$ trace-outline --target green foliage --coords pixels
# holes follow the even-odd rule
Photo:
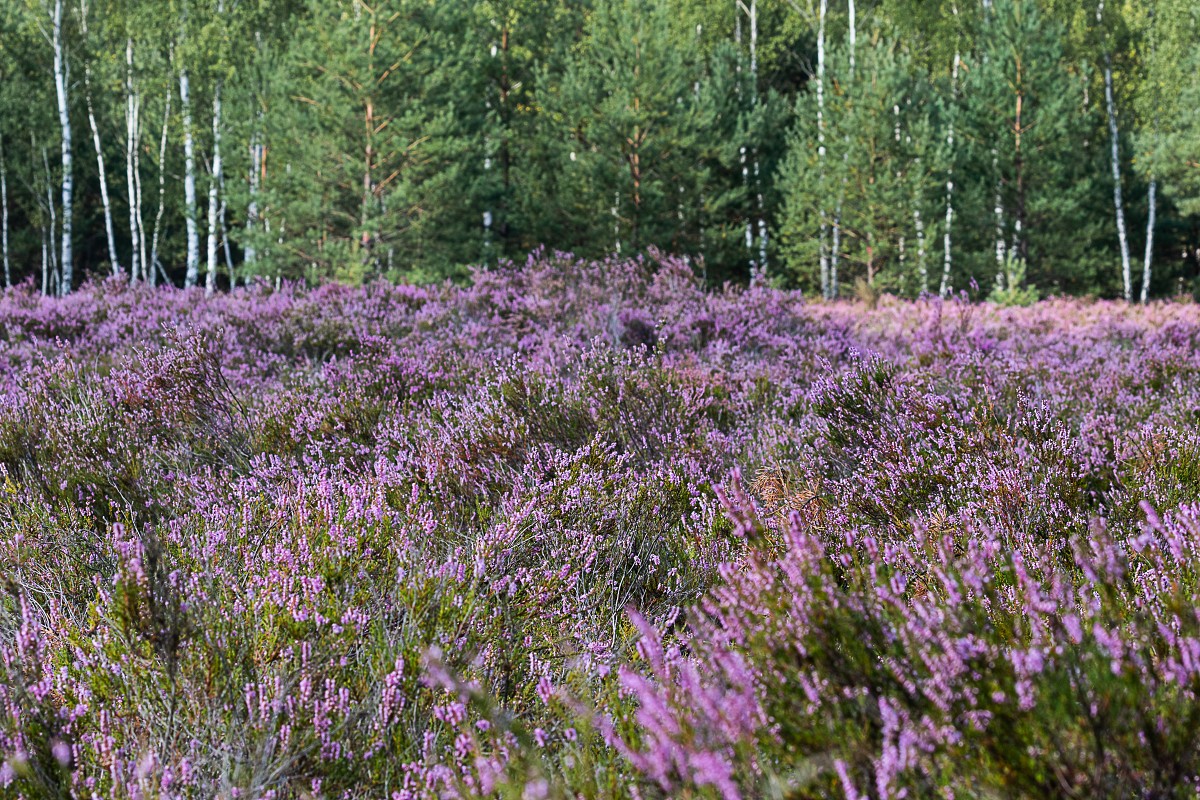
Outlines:
[[[1008,252],[1005,258],[1004,269],[997,274],[995,284],[988,296],[988,300],[1003,306],[1026,306],[1031,305],[1038,300],[1038,292],[1036,288],[1026,285],[1026,269],[1024,260]]]
[[[380,276],[413,282],[463,279],[471,267],[523,259],[539,246],[594,257],[662,250],[678,253],[712,284],[764,274],[770,282],[812,289],[818,286],[822,219],[843,286],[862,278],[872,290],[910,296],[992,282],[1013,249],[1040,293],[1116,294],[1120,280],[1102,66],[1112,64],[1127,226],[1133,254],[1145,247],[1150,180],[1158,199],[1151,260],[1156,293],[1177,292],[1200,276],[1200,133],[1192,110],[1200,100],[1200,16],[1188,0],[1098,6],[1082,0],[999,0],[986,4],[897,0],[859,4],[853,49],[846,5],[826,6],[825,160],[818,159],[815,77],[819,4],[813,0],[592,0],[474,0],[457,4],[422,0],[257,0],[88,1],[67,3],[68,109],[74,132],[76,274],[107,275],[111,267],[88,107],[96,121],[119,258],[127,263],[134,244],[129,219],[138,213],[165,275],[179,283],[186,254],[180,70],[189,74],[198,189],[203,207],[213,164],[212,103],[220,86],[223,174],[217,235],[223,283],[259,278],[360,283]],[[0,8],[0,140],[8,188],[10,261],[17,281],[54,271],[62,173],[46,4],[29,0]],[[137,146],[127,152],[129,109],[137,113]],[[198,210],[201,240],[207,235],[207,216]]]
[[[812,92],[800,96],[789,155],[780,175],[780,190],[787,199],[780,234],[796,278],[805,288],[819,286],[816,272],[822,212],[830,229],[839,206],[841,278],[849,283],[862,276],[868,285],[915,294],[928,289],[929,256],[920,249],[918,221],[928,219],[932,196],[941,176],[934,173],[938,162],[932,143],[935,129],[928,87],[919,79],[911,59],[899,43],[876,29],[856,54],[855,74],[850,71],[850,52],[843,46],[833,47],[829,60],[824,132],[826,155],[823,160],[818,153],[817,100]]]

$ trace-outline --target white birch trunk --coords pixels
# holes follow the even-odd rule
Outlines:
[[[142,263],[142,279],[150,272],[150,255],[146,248],[146,224],[142,212],[144,205],[142,199],[142,96],[137,91],[137,85],[133,80],[131,71],[130,84],[133,90],[133,193],[137,200],[134,208],[138,234],[137,238],[138,258]],[[130,53],[130,67],[133,67],[133,53],[131,48]]]
[[[95,117],[90,88],[90,81],[85,73],[85,81],[86,103],[90,127],[96,156],[105,226],[111,268],[114,276],[119,276],[123,272],[117,253],[111,204],[109,195],[101,141]]]
[[[85,68],[85,99],[89,124],[96,156],[110,265],[114,276],[122,274],[122,269],[117,252],[111,206],[101,140],[94,111],[90,79],[90,63]],[[80,6],[81,17],[85,38],[87,34],[87,4],[81,1]]]
[[[765,216],[765,207],[758,150],[756,146],[753,151],[753,169],[756,201],[758,238],[758,270],[760,276],[765,277],[768,269],[768,234]],[[750,26],[750,49],[751,97],[752,103],[756,108],[759,101],[757,81],[757,42],[758,34],[757,1],[751,0],[749,8]]]
[[[1148,216],[1146,232],[1146,243],[1144,257],[1141,299],[1142,304],[1146,304],[1148,300],[1151,277],[1154,229],[1156,214],[1156,179],[1152,176],[1148,188]]]
[[[489,208],[484,210],[482,214],[483,236],[483,261],[486,268],[490,268],[493,242],[492,229],[494,218],[493,210]],[[492,137],[485,134],[483,141],[483,167],[485,174],[490,174],[493,162],[492,156],[493,152]],[[490,47],[490,57],[494,59],[499,56],[500,49],[494,42]],[[389,248],[389,272],[391,268],[392,248]],[[503,106],[504,90],[500,92],[500,102]],[[491,101],[487,100],[487,106],[491,108]],[[504,112],[500,111],[501,118]]]
[[[244,265],[254,265],[258,259],[258,253],[253,241],[259,222],[259,210],[258,199],[263,161],[264,117],[261,101],[262,86],[260,77],[255,99],[258,106],[255,115],[255,126],[252,132],[249,149],[250,165],[248,186],[249,194],[245,227],[247,233],[243,256]],[[261,31],[255,30],[255,37],[257,52],[261,60],[263,47]]]
[[[817,58],[817,120],[820,206],[819,211],[819,262],[822,297],[826,299],[830,298],[830,269],[827,238],[828,234],[828,223],[824,200],[825,164],[826,155],[824,111],[825,57],[825,22],[827,10],[827,0],[820,0],[818,14]]]
[[[129,229],[132,252],[131,256],[130,281],[135,281],[144,270],[142,263],[142,254],[139,250],[138,219],[139,200],[136,184],[135,154],[137,149],[137,107],[138,101],[134,90],[132,38],[127,36],[126,49],[126,78],[125,82],[126,98],[126,174],[129,205]]]
[[[1114,185],[1114,205],[1122,265],[1123,292],[1126,302],[1131,302],[1133,296],[1130,254],[1124,214],[1119,155],[1119,133],[1115,105],[1113,86],[1111,56],[1105,48],[1103,75],[1104,79],[1106,111],[1111,143],[1111,168]],[[1103,26],[1104,0],[1100,0],[1097,5],[1096,20],[1098,26]]]
[[[159,149],[158,206],[153,231],[149,260],[146,271],[146,278],[152,286],[157,284],[157,270],[161,269],[158,257],[158,241],[165,209],[165,163],[171,105],[172,92],[168,84],[164,102],[164,112]]]
[[[135,216],[137,236],[136,246],[138,251],[143,280],[151,269],[148,259],[145,224],[143,212],[143,201],[142,182],[140,164],[140,141],[142,133],[141,113],[142,101],[138,95],[134,131],[135,147],[133,153],[134,194],[136,198],[135,209]]]
[[[1006,245],[1004,241],[1004,213],[1002,191],[1002,182],[999,171],[998,149],[993,148],[993,169],[996,179],[994,194],[994,247],[997,270],[997,276],[1004,275],[1005,265]]]
[[[841,213],[847,178],[843,173],[841,190],[839,192],[835,208],[833,228],[833,239],[830,270],[830,296],[835,299],[839,294],[840,287],[838,271],[840,258],[841,236]],[[848,32],[849,48],[849,64],[848,79],[853,82],[856,63],[856,8],[854,0],[848,0],[849,28]],[[843,154],[843,164],[845,168],[848,164],[849,154],[849,133],[845,137],[845,148]]]
[[[59,294],[64,295],[70,292],[73,284],[72,223],[73,217],[73,187],[72,139],[69,115],[68,94],[69,67],[66,61],[62,27],[64,0],[55,0],[52,21],[52,44],[54,55],[54,72],[61,136],[62,181],[61,188],[63,219],[61,233],[61,277],[59,283]]]
[[[848,0],[849,32],[848,30],[850,51],[849,56],[849,69],[851,80],[855,72],[856,44],[856,9],[854,0]]]
[[[102,145],[94,110],[90,79],[91,75],[90,63],[85,62],[84,80],[85,88],[85,99],[90,129],[97,161],[103,211],[105,223],[106,236],[111,268],[114,276],[119,276],[122,272],[116,246],[113,219],[104,162]],[[88,34],[88,6],[86,0],[80,0],[80,17],[83,34],[86,40]]]
[[[620,200],[620,194],[618,190],[614,195],[614,204],[610,210],[614,218],[614,228],[615,252],[618,256],[621,252],[621,243],[620,220],[619,212]]]
[[[928,273],[924,223],[919,208],[914,204],[913,214],[918,246],[918,270],[920,290],[921,294],[926,294],[929,290],[929,278]]]
[[[49,281],[48,246],[47,247],[48,237],[47,229],[43,226],[41,229],[41,271],[42,279],[41,292],[43,296],[48,295]]]
[[[247,234],[244,250],[244,262],[248,265],[256,264],[257,258],[257,251],[253,243],[253,238],[259,219],[258,193],[259,191],[263,152],[261,140],[261,113],[259,119],[259,129],[253,134],[250,149],[249,198],[247,209],[247,216],[245,225]]]
[[[222,164],[220,147],[221,125],[221,97],[222,81],[218,79],[214,87],[212,128],[213,136],[213,151],[211,168],[212,172],[209,189],[208,204],[207,272],[206,279],[206,295],[212,295],[216,287],[218,252],[219,191],[222,172]]]
[[[952,65],[952,109],[948,123],[947,138],[948,161],[947,166],[945,204],[945,215],[943,235],[943,267],[938,296],[947,297],[949,293],[952,268],[952,226],[954,215],[953,197],[954,185],[955,131],[954,125],[958,91],[958,77],[961,58],[959,50],[956,48]],[[957,19],[957,5],[951,7]]]
[[[740,106],[743,97],[742,54],[741,48],[743,39],[742,30],[742,13],[750,13],[748,9],[741,0],[735,0],[735,43],[737,47],[737,51],[735,91]],[[751,215],[747,212],[743,232],[747,263],[752,281],[756,274],[756,264],[753,253],[753,223]],[[750,187],[749,178],[750,172],[747,154],[747,148],[744,142],[739,147],[739,163],[741,171],[744,196],[748,198],[750,194]]]
[[[187,250],[185,288],[190,288],[197,285],[199,278],[199,243],[198,224],[196,219],[197,205],[195,167],[195,148],[193,135],[188,73],[185,68],[180,68],[179,79],[185,158],[185,192],[187,235]]]
[[[1132,301],[1132,283],[1130,253],[1124,214],[1119,157],[1119,134],[1114,101],[1111,58],[1106,52],[1105,57],[1104,75],[1106,107],[1111,141],[1111,166],[1114,185],[1114,204],[1122,264],[1122,272],[1124,297],[1127,302]]]
[[[830,264],[830,276],[829,299],[837,298],[839,291],[839,278],[838,274],[839,264],[839,256],[841,244],[840,215],[841,205],[840,198],[834,212],[832,231],[832,242]]]

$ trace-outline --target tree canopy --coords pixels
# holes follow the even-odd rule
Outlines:
[[[0,7],[0,142],[6,281],[32,280],[52,292],[92,275],[226,287],[258,277],[320,280],[449,280],[542,247],[596,257],[658,249],[683,255],[709,282],[766,280],[834,297],[856,282],[904,295],[1004,285],[1015,274],[1030,292],[1134,297],[1143,280],[1149,297],[1197,291],[1200,262],[1200,10],[1188,0],[1137,3],[1097,0],[867,0],[474,0],[458,3],[411,0],[24,0]]]

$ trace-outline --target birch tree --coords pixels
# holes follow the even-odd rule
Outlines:
[[[327,0],[172,0],[167,5],[119,0],[23,0],[0,11],[0,101],[9,281],[43,277],[48,291],[65,293],[83,277],[122,271],[131,279],[217,287],[256,274],[361,280],[370,273],[422,279],[463,275],[469,265],[520,257],[539,244],[594,257],[620,246],[623,256],[654,246],[692,258],[711,283],[768,275],[831,298],[857,276],[885,291],[949,293],[968,276],[1009,275],[1012,258],[1026,258],[1028,280],[1048,293],[1082,292],[1144,300],[1186,287],[1200,269],[1199,141],[1200,8],[1189,0],[1115,4],[1107,0],[876,0],[683,0],[566,2],[562,0]],[[900,48],[914,98],[885,95],[857,84],[886,84],[895,74],[872,53],[885,41]],[[83,161],[73,164],[72,134],[86,124]],[[1114,270],[1113,221],[1123,264]]]
[[[819,0],[817,44],[817,63],[816,110],[819,166],[818,184],[822,197],[818,208],[819,222],[819,261],[822,297],[826,299],[831,297],[831,278],[827,238],[828,234],[827,210],[823,199],[826,175],[825,110],[826,21],[828,0]]]
[[[66,56],[66,46],[64,40],[64,0],[54,0],[51,12],[51,33],[49,39],[53,52],[53,71],[61,137],[61,190],[62,214],[60,258],[61,262],[61,273],[58,280],[58,294],[64,295],[70,292],[73,285],[73,253],[72,248],[73,202],[74,186],[73,182],[72,139],[69,111],[69,63]]]
[[[141,271],[144,271],[145,254],[140,233],[141,205],[137,164],[136,160],[139,147],[140,117],[140,103],[134,84],[133,36],[127,36],[125,48],[125,100],[126,146],[125,151],[127,192],[129,203],[129,231],[131,244],[130,281],[137,280]]]
[[[947,128],[945,161],[946,165],[945,196],[945,213],[943,233],[943,267],[939,290],[939,295],[944,298],[948,296],[951,288],[952,262],[952,229],[954,217],[954,165],[956,156],[955,141],[955,125],[958,107],[959,75],[961,60],[958,26],[959,10],[955,2],[952,9],[955,20],[955,45],[950,74],[950,91],[946,109]]]
[[[1130,251],[1127,233],[1122,190],[1118,121],[1114,96],[1112,59],[1108,44],[1103,44],[1102,49],[1103,73],[1106,113],[1111,143],[1111,156],[1110,161],[1113,183],[1113,197],[1122,268],[1122,277],[1125,301],[1131,302],[1133,298]],[[1104,36],[1104,0],[1099,0],[1096,10],[1096,22],[1102,37]]]
[[[161,226],[165,212],[166,192],[166,162],[168,135],[173,93],[170,80],[168,81],[163,103],[163,118],[161,127],[158,160],[158,206],[154,222],[149,259],[145,269],[147,281],[153,286],[157,284],[157,273],[163,269],[158,257]]]
[[[53,180],[50,168],[47,148],[41,147],[41,156],[44,176],[45,204],[47,223],[43,231],[42,284],[42,294],[60,294],[61,279],[58,260],[59,256],[54,237],[58,227],[56,209],[53,192]],[[31,132],[31,152],[37,152],[36,140]]]
[[[222,92],[225,76],[219,72],[215,79],[213,88],[212,111],[212,139],[211,170],[208,195],[207,234],[206,295],[211,295],[215,292],[218,267],[218,244],[220,232],[218,228],[220,213],[220,192],[223,182],[223,165],[221,147],[222,125]],[[219,30],[224,30],[224,0],[217,0],[215,24]]]
[[[120,275],[122,271],[116,245],[111,204],[109,195],[102,143],[94,109],[90,58],[85,58],[84,73],[85,101],[96,159],[110,265],[113,275]],[[89,18],[89,8],[87,0],[79,0],[79,14],[82,33],[86,42],[89,36],[88,22]]]
[[[221,99],[222,81],[218,78],[213,93],[212,122],[212,149],[210,182],[208,196],[208,216],[206,278],[206,294],[211,295],[215,291],[218,266],[219,208],[219,197],[222,180],[223,165],[221,151],[222,115],[222,106]]]
[[[189,74],[186,65],[182,61],[182,54],[177,51],[176,56],[180,61],[178,75],[185,159],[184,189],[185,193],[185,219],[187,231],[186,270],[184,286],[188,288],[196,286],[199,279],[199,236],[196,216],[197,208],[194,135],[192,125],[192,111]]]
[[[1135,96],[1137,116],[1143,123],[1133,138],[1136,170],[1147,183],[1147,217],[1141,293],[1141,302],[1147,302],[1151,293],[1155,250],[1159,192],[1173,202],[1178,212],[1190,215],[1200,213],[1200,127],[1195,111],[1200,101],[1200,49],[1194,45],[1200,38],[1200,10],[1188,0],[1162,0],[1142,13],[1138,25],[1144,60],[1139,89]]]
[[[844,180],[835,205],[832,230],[832,244],[830,264],[830,277],[829,298],[836,298],[839,293],[839,264],[841,256],[842,223],[841,225],[842,199],[845,188]],[[848,63],[847,82],[854,82],[854,77],[857,45],[857,30],[856,7],[854,0],[848,0]],[[843,172],[848,158],[848,151],[843,151]],[[844,144],[848,147],[848,139]]]
[[[255,85],[252,97],[254,108],[254,120],[248,145],[249,167],[247,175],[248,198],[245,225],[246,236],[243,245],[243,258],[246,265],[253,267],[258,258],[256,243],[257,230],[259,225],[259,192],[264,163],[263,158],[265,150],[264,137],[264,96],[263,82],[258,72],[262,67],[264,60],[264,45],[261,31],[256,29],[254,34],[256,61]]]

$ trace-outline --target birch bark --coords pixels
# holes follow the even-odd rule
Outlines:
[[[69,115],[68,96],[69,66],[66,59],[63,37],[63,0],[55,0],[53,9],[52,32],[53,65],[61,135],[61,152],[62,170],[61,193],[62,200],[61,259],[61,276],[59,280],[59,295],[70,293],[73,281],[72,225],[73,217],[73,188],[72,138]]]
[[[1155,178],[1151,177],[1148,189],[1148,216],[1146,232],[1146,241],[1143,268],[1143,276],[1140,301],[1145,305],[1148,301],[1151,273],[1154,231],[1156,212],[1156,195],[1157,183]]]
[[[246,228],[247,236],[243,257],[246,265],[256,264],[258,256],[253,237],[259,222],[259,212],[258,197],[261,175],[263,148],[261,134],[261,112],[259,118],[259,129],[253,134],[250,149],[249,198],[247,209]]]
[[[90,63],[85,62],[84,75],[85,101],[97,164],[110,265],[113,275],[121,275],[122,269],[116,249],[113,219],[101,140],[94,110],[91,88],[91,72]],[[79,5],[81,25],[84,37],[88,36],[88,6],[86,0],[81,0]]]
[[[164,112],[159,149],[158,206],[153,230],[149,261],[146,267],[146,278],[152,286],[156,285],[158,272],[161,268],[158,257],[158,244],[162,221],[165,209],[165,162],[171,106],[172,92],[168,86],[164,101]]]
[[[1111,168],[1114,187],[1113,192],[1116,221],[1121,256],[1124,299],[1130,303],[1133,297],[1130,252],[1124,213],[1119,154],[1119,130],[1116,114],[1113,84],[1111,55],[1105,47],[1103,55],[1104,64],[1103,75],[1104,79],[1106,111],[1111,143]],[[1104,0],[1097,3],[1096,18],[1098,26],[1103,26]]]
[[[248,179],[248,199],[245,229],[247,234],[243,254],[243,261],[247,266],[256,263],[258,255],[254,242],[254,236],[259,223],[259,213],[258,196],[260,185],[262,162],[264,117],[262,101],[262,81],[261,73],[256,85],[256,100],[255,126],[252,131],[249,149],[250,163]],[[261,31],[255,30],[256,47],[260,61],[263,57],[263,45]]]
[[[221,97],[222,81],[218,79],[214,88],[212,128],[213,138],[213,150],[208,202],[207,274],[206,279],[206,295],[212,295],[216,287],[216,281],[218,254],[219,191],[222,173],[222,163],[220,146],[221,128]]]
[[[133,45],[131,37],[127,37],[126,48],[126,77],[125,81],[126,101],[126,174],[129,205],[129,229],[132,252],[131,256],[130,277],[131,282],[137,279],[142,272],[143,253],[139,249],[138,223],[139,205],[136,174],[135,157],[138,144],[137,137],[138,100],[134,89],[133,76]]]
[[[1132,301],[1132,283],[1130,254],[1123,203],[1119,154],[1119,130],[1115,112],[1111,60],[1110,54],[1105,53],[1104,75],[1106,107],[1111,143],[1111,167],[1114,186],[1113,195],[1117,229],[1121,256],[1124,297],[1127,302]]]
[[[765,207],[758,149],[755,145],[752,159],[756,202],[759,256],[758,261],[758,269],[760,277],[765,277],[768,267],[768,234],[765,216]],[[757,1],[751,0],[749,7],[750,29],[750,44],[751,102],[756,109],[759,103],[758,86],[758,72],[757,49],[758,30]]]
[[[195,169],[195,148],[193,132],[188,72],[185,66],[179,69],[179,81],[182,117],[185,159],[185,209],[187,228],[187,247],[185,288],[196,287],[199,277],[199,237],[196,217],[197,205]]]
[[[46,286],[46,259],[43,257],[43,294],[47,293],[47,287],[50,293],[59,294],[59,287],[61,283],[59,276],[59,270],[58,253],[55,246],[54,233],[58,226],[52,186],[52,176],[50,170],[47,151],[44,146],[41,151],[45,180],[46,199],[49,221],[47,240],[49,245],[49,287]]]
[[[824,108],[825,60],[825,22],[827,11],[827,0],[820,0],[818,12],[817,61],[817,121],[819,176],[819,190],[821,197],[819,212],[819,262],[822,297],[826,299],[830,298],[830,267],[828,249],[828,225],[827,214],[824,204],[825,164],[826,156]]]
[[[842,205],[847,179],[843,173],[842,186],[839,192],[834,214],[833,235],[833,242],[830,269],[830,298],[836,298],[839,294],[839,278],[838,271],[840,258],[841,236],[841,221]],[[854,0],[848,0],[849,28],[848,32],[849,48],[849,66],[848,79],[853,83],[856,63],[856,8]],[[849,158],[849,134],[847,133],[844,140],[845,149],[843,153],[843,165],[847,165]]]
[[[952,77],[951,111],[949,118],[947,134],[947,164],[945,206],[945,217],[943,235],[943,268],[939,291],[941,298],[949,295],[952,270],[952,226],[954,215],[953,195],[954,186],[955,132],[954,123],[957,106],[959,67],[961,59],[960,51],[956,48],[952,64],[951,79]],[[952,11],[957,21],[958,9],[955,3],[952,7]]]

